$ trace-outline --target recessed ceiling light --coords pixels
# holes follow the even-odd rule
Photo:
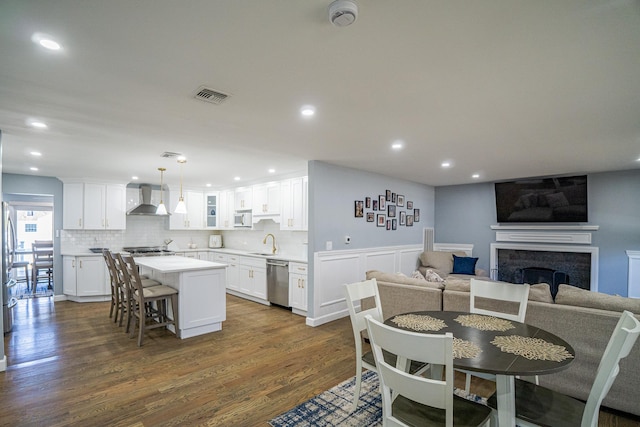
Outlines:
[[[32,41],[47,49],[55,51],[61,50],[61,45],[50,36],[46,34],[40,33],[34,33],[32,37]]]
[[[397,140],[392,143],[391,148],[394,150],[398,150],[402,149],[404,145],[403,141],[399,140]]]
[[[44,129],[48,128],[48,125],[45,123],[39,120],[35,119],[28,119],[27,122],[28,125],[32,127],[40,129]]]
[[[306,105],[301,108],[300,112],[303,117],[310,117],[315,115],[316,110],[314,106],[308,105]]]
[[[42,153],[37,151],[32,151],[29,153],[33,156],[37,157],[42,156]]]
[[[449,168],[451,165],[451,163],[447,161],[443,162],[441,164],[442,169],[443,168]]]
[[[133,180],[137,180],[140,178],[137,176],[132,176],[131,179]]]
[[[472,175],[473,180],[474,179],[476,179],[480,178],[480,174],[476,174],[478,173]]]
[[[236,181],[239,181],[241,178],[238,176],[234,177],[235,182]]]
[[[206,186],[206,187],[210,187],[213,185],[211,183],[207,183]]]
[[[30,170],[33,171],[37,171],[40,170],[36,167],[30,167]]]
[[[277,171],[273,168],[269,168],[271,169],[268,169],[268,173],[272,174],[276,172]]]

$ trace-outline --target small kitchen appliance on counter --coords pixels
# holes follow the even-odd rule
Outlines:
[[[222,240],[222,235],[210,235],[209,240],[209,248],[222,248],[223,245]]]

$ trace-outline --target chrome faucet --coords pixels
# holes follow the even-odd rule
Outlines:
[[[277,250],[276,245],[276,239],[274,235],[270,233],[268,233],[265,237],[263,241],[263,245],[267,243],[267,239],[270,235],[272,238],[272,254],[275,254]]]

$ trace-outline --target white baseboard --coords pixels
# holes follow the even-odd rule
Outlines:
[[[307,326],[316,327],[321,325],[327,323],[349,316],[348,310],[344,310],[342,311],[334,312],[318,318],[311,318],[307,317],[306,322]]]

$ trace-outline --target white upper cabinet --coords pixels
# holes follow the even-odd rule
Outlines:
[[[282,181],[281,186],[281,194],[282,202],[280,230],[307,230],[308,226],[307,218],[308,190],[308,179],[306,176]]]
[[[205,196],[206,203],[205,208],[205,224],[206,228],[211,229],[215,229],[219,228],[220,212],[220,196],[218,192],[208,193]]]
[[[186,214],[173,213],[178,202],[180,195],[179,189],[170,189],[171,199],[171,204],[170,229],[174,230],[197,229],[205,229],[204,216],[205,203],[203,191],[191,190],[187,190],[183,191],[183,195],[187,211]]]
[[[83,229],[84,223],[84,216],[83,212],[84,204],[84,183],[64,183],[63,188],[63,229]]]
[[[235,189],[230,189],[228,190],[224,190],[219,193],[218,224],[218,229],[233,229],[233,219],[235,208]]]
[[[253,206],[252,203],[253,190],[252,187],[240,187],[235,189],[235,210],[251,210]]]
[[[78,229],[93,230],[110,229],[126,229],[126,188],[124,184],[77,183],[64,183],[63,192],[63,228],[68,229]]]
[[[280,182],[270,182],[268,183],[253,185],[253,206],[252,213],[254,220],[262,216],[275,216],[280,214],[281,202],[280,194],[281,194]]]

